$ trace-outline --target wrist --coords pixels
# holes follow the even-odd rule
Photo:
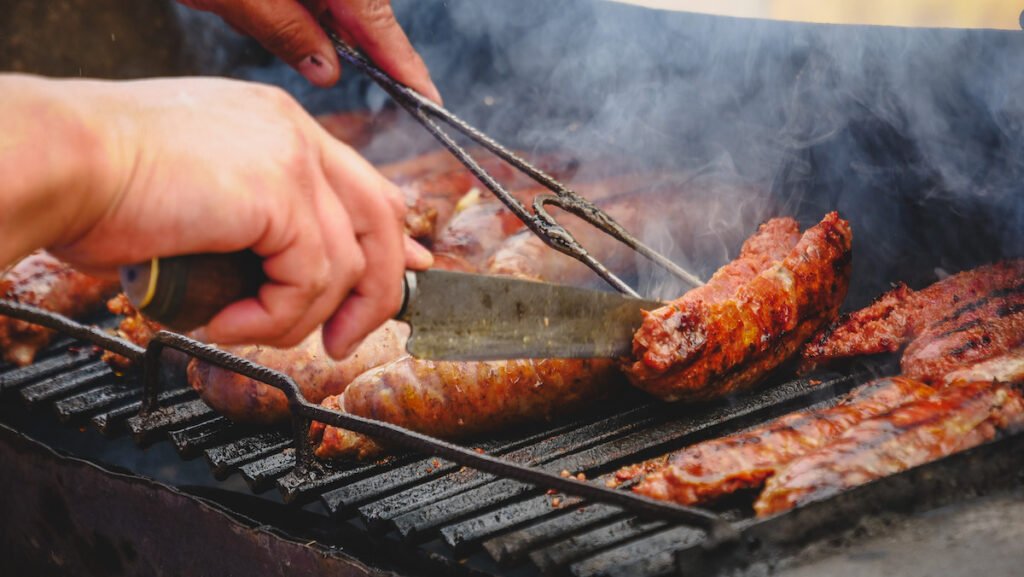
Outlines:
[[[97,99],[102,100],[103,83],[71,80],[51,80],[32,76],[0,75],[0,94],[0,115],[10,129],[0,136],[0,173],[16,175],[6,186],[0,198],[0,227],[9,241],[0,251],[0,262],[7,262],[36,249],[66,244],[87,233],[118,198],[121,179],[117,167],[124,156],[115,119],[102,112],[108,107],[97,106]]]

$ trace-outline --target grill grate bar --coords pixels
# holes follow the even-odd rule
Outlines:
[[[40,382],[25,386],[19,391],[23,400],[32,405],[45,401],[49,401],[86,387],[114,377],[114,374],[106,364],[101,361],[81,366],[72,370],[54,375]]]
[[[280,451],[288,447],[292,441],[290,436],[279,431],[271,431],[244,437],[240,439],[206,450],[205,455],[215,474],[219,478],[225,477],[242,465],[260,458]]]
[[[427,459],[338,489],[325,494],[323,500],[330,511],[337,513],[411,485],[416,487],[383,503],[369,506],[366,510],[386,510],[393,502],[424,503],[442,493],[450,494],[459,489],[467,489],[494,477],[474,471],[453,475],[457,466],[449,462],[436,459]],[[596,423],[584,420],[542,431],[534,435],[516,440],[482,445],[481,449],[490,454],[501,454],[504,458],[515,462],[535,464],[546,458],[553,458],[576,447],[599,441],[598,430],[605,427],[604,435],[620,434],[646,421],[652,409],[648,406],[641,406],[617,415],[609,416]],[[385,514],[375,513],[372,518],[389,519]],[[425,480],[433,487],[427,490]]]
[[[286,448],[281,452],[253,461],[242,466],[239,470],[243,478],[247,483],[252,491],[259,493],[272,488],[277,480],[295,467],[296,461],[294,448]]]
[[[543,495],[528,497],[503,506],[493,511],[442,527],[441,534],[446,543],[453,547],[464,547],[533,521],[537,522],[546,517],[556,517],[562,512],[584,504],[585,500],[577,496],[549,491]],[[599,485],[605,485],[612,475],[608,474],[596,478],[592,482]],[[567,529],[568,531],[580,529],[581,526]],[[608,505],[594,505],[600,508]]]
[[[126,384],[120,381],[114,384],[108,384],[79,393],[54,402],[54,410],[62,422],[68,422],[77,418],[83,418],[104,408],[120,402],[134,400],[140,398],[141,392],[138,387],[132,384]]]
[[[142,406],[141,399],[98,414],[92,417],[91,421],[102,433],[110,435],[119,433],[129,419],[138,414]],[[174,403],[197,396],[191,387],[182,387],[164,392],[159,395],[160,402]]]
[[[702,531],[684,527],[673,527],[614,547],[575,563],[570,568],[570,573],[575,577],[595,577],[600,576],[630,577],[661,576],[672,572],[674,564],[674,550],[703,541],[704,535]]]
[[[169,431],[168,435],[177,452],[185,459],[189,459],[199,456],[203,450],[218,444],[222,444],[239,436],[238,426],[233,425],[227,418],[218,416],[202,422],[179,429]]]
[[[162,434],[172,429],[181,427],[207,417],[215,416],[214,411],[200,399],[195,399],[173,405],[163,406],[149,412],[145,412],[131,417],[126,421],[126,426],[138,443],[145,444],[154,441]]]
[[[666,523],[662,521],[641,521],[635,518],[629,518],[616,521],[606,525],[578,533],[568,538],[532,552],[529,556],[532,563],[545,574],[551,574],[575,561],[591,555],[622,541],[651,533],[666,528]]]
[[[301,502],[318,497],[323,492],[334,488],[343,483],[356,481],[379,471],[382,463],[348,461],[326,462],[314,461],[308,467],[300,469],[293,469],[276,480],[276,484],[286,503]],[[408,462],[410,456],[406,455],[395,460],[397,464],[403,464]]]
[[[557,516],[531,525],[525,528],[484,542],[483,546],[492,559],[501,564],[506,564],[520,560],[532,549],[551,542],[573,531],[585,530],[596,524],[625,515],[625,511],[618,507],[602,504],[590,504],[590,505],[562,512]],[[536,502],[550,511],[552,507],[549,499],[545,496],[532,498],[529,502]]]
[[[54,375],[80,367],[95,358],[95,354],[79,352],[49,358],[24,367],[14,369],[0,376],[0,392],[7,392],[41,380]]]

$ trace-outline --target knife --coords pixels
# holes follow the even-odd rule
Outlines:
[[[395,319],[407,322],[413,328],[406,348],[413,357],[438,360],[488,360],[526,358],[603,358],[627,356],[631,351],[633,334],[642,321],[642,311],[660,307],[662,303],[623,296],[617,294],[512,278],[435,270],[405,272],[403,304]],[[126,295],[141,313],[182,333],[203,325],[229,303],[254,295],[264,280],[259,257],[249,251],[238,253],[193,255],[158,259],[121,269],[121,281]]]

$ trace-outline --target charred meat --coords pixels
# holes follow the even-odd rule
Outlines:
[[[848,224],[832,212],[817,225],[807,230],[796,244],[791,247],[792,229],[776,225],[766,226],[747,242],[737,260],[719,271],[707,286],[691,292],[665,307],[649,312],[635,335],[632,360],[623,366],[632,384],[667,401],[706,399],[719,397],[751,386],[792,355],[813,334],[835,318],[848,288],[851,254],[851,232]]]
[[[645,478],[632,490],[638,493],[660,500],[669,500],[688,505],[706,502],[738,490],[757,488],[787,463],[798,457],[823,447],[857,423],[885,413],[909,400],[925,398],[935,392],[931,387],[909,379],[897,377],[877,380],[858,387],[849,393],[836,406],[815,410],[794,412],[760,426],[735,434],[699,443],[672,454],[621,470],[616,475],[621,483],[644,473]]]
[[[1001,384],[983,381],[947,387],[927,398],[908,402],[890,412],[857,424],[824,448],[793,460],[767,481],[765,488],[754,507],[758,515],[770,515],[810,501],[822,499],[847,489],[977,446],[1001,434],[1024,426],[1024,402],[1019,385]]]
[[[117,292],[118,282],[97,279],[79,272],[45,252],[36,252],[15,265],[0,277],[0,297],[47,310],[72,318],[79,318],[101,309],[105,300]],[[31,364],[37,353],[49,343],[54,335],[53,331],[30,323],[7,317],[0,317],[0,350],[5,361],[20,366]]]
[[[929,382],[939,382],[946,373],[1010,351],[1024,343],[1024,260],[1014,260],[981,267],[954,275],[919,291],[914,291],[902,285],[880,297],[875,303],[843,318],[811,340],[801,352],[803,371],[840,359],[886,352],[896,352],[909,343],[902,359],[903,375]]]

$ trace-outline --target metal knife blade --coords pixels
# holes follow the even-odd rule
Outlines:
[[[406,349],[413,357],[437,360],[488,360],[526,358],[602,358],[623,356],[630,353],[633,334],[642,322],[642,311],[660,307],[662,303],[626,297],[616,294],[511,278],[432,270],[421,272],[408,272],[406,276],[406,298],[402,310],[395,318],[409,323],[413,330]]]

